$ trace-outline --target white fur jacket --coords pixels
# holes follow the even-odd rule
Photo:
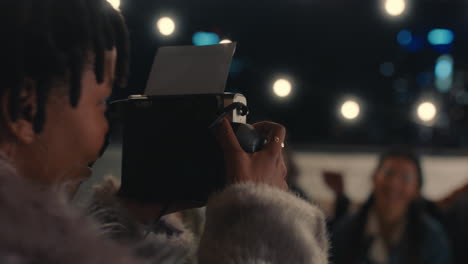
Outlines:
[[[42,264],[62,263],[79,264],[85,263],[92,264],[111,263],[115,264],[132,263],[140,263],[132,258],[128,249],[118,246],[111,241],[102,239],[98,236],[99,230],[96,225],[69,205],[66,198],[57,190],[44,190],[22,178],[18,176],[14,168],[3,160],[0,152],[0,264],[31,264],[35,263]]]
[[[53,191],[40,190],[17,175],[14,169],[0,158],[0,263],[10,264],[49,263],[186,263],[191,262],[196,254],[199,263],[243,263],[247,264],[294,263],[326,264],[327,260],[328,243],[323,216],[320,210],[286,192],[266,186],[249,184],[234,185],[213,196],[208,203],[205,230],[197,249],[198,253],[194,254],[196,247],[189,231],[171,221],[158,232],[157,230],[143,240],[140,235],[141,227],[127,218],[123,209],[111,199],[107,200],[106,196],[97,197],[100,210],[94,210],[93,214],[102,225],[99,231],[93,221],[79,213],[67,203],[63,196]],[[127,230],[129,236],[114,237],[119,243],[106,239],[101,234],[101,230]]]

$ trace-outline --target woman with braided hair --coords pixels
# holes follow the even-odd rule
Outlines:
[[[69,205],[67,196],[72,195],[80,183],[91,174],[88,165],[98,159],[108,128],[105,116],[107,98],[111,94],[113,86],[125,86],[128,70],[128,42],[127,31],[122,15],[103,0],[0,0],[0,31],[2,38],[0,45],[0,75],[2,82],[0,86],[0,263],[185,263],[193,259],[193,247],[185,250],[170,242],[170,234],[157,236],[151,240],[145,240],[141,227],[161,213],[161,206],[157,204],[142,204],[118,198],[111,193],[114,212],[124,214],[130,223],[120,223],[125,227],[135,227],[135,238],[124,241],[112,241],[101,234],[99,224]],[[288,193],[284,177],[286,173],[282,157],[281,144],[284,140],[286,130],[280,125],[265,122],[257,125],[269,131],[271,139],[262,151],[252,154],[245,153],[241,148],[228,122],[224,120],[215,130],[225,155],[228,186],[210,198],[207,207],[207,222],[197,254],[199,263],[327,263],[327,242],[322,212]]]

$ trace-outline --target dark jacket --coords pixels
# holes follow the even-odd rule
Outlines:
[[[407,225],[400,241],[389,251],[389,264],[400,264],[404,263],[413,264],[445,264],[450,263],[451,255],[449,243],[441,224],[426,214],[416,201],[410,207],[406,221]],[[336,228],[332,234],[332,250],[331,255],[332,263],[339,264],[364,264],[371,263],[368,257],[368,254],[373,238],[368,236],[365,232],[369,212],[373,206],[373,199],[372,196],[356,214],[344,220]]]

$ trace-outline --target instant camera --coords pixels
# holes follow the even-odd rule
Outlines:
[[[222,118],[227,117],[231,122],[240,144],[246,152],[257,152],[265,142],[253,127],[247,124],[248,111],[246,98],[242,94],[224,93],[224,89],[235,44],[218,45],[198,47],[193,46],[165,47],[158,50],[145,93],[141,95],[132,95],[128,99],[111,102],[110,107],[114,119],[119,119],[123,126],[122,185],[118,195],[143,202],[193,202],[201,205],[206,202],[210,194],[224,187],[226,180],[225,164],[223,152],[214,134],[214,128]]]

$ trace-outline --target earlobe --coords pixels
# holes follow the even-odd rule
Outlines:
[[[23,143],[24,144],[31,144],[34,142],[36,135],[34,131],[32,122],[28,120],[22,118],[10,125],[13,134],[19,142]]]
[[[6,103],[2,110],[3,114],[2,114],[6,128],[9,133],[15,140],[24,144],[30,144],[34,142],[36,136],[33,125],[33,120],[36,113],[37,103],[36,101],[37,99],[35,91],[34,82],[31,80],[26,80],[21,90],[20,97],[16,100],[20,100],[19,101],[17,120],[12,120],[10,110],[8,106],[11,102],[8,101],[9,96],[8,95],[3,98]]]

